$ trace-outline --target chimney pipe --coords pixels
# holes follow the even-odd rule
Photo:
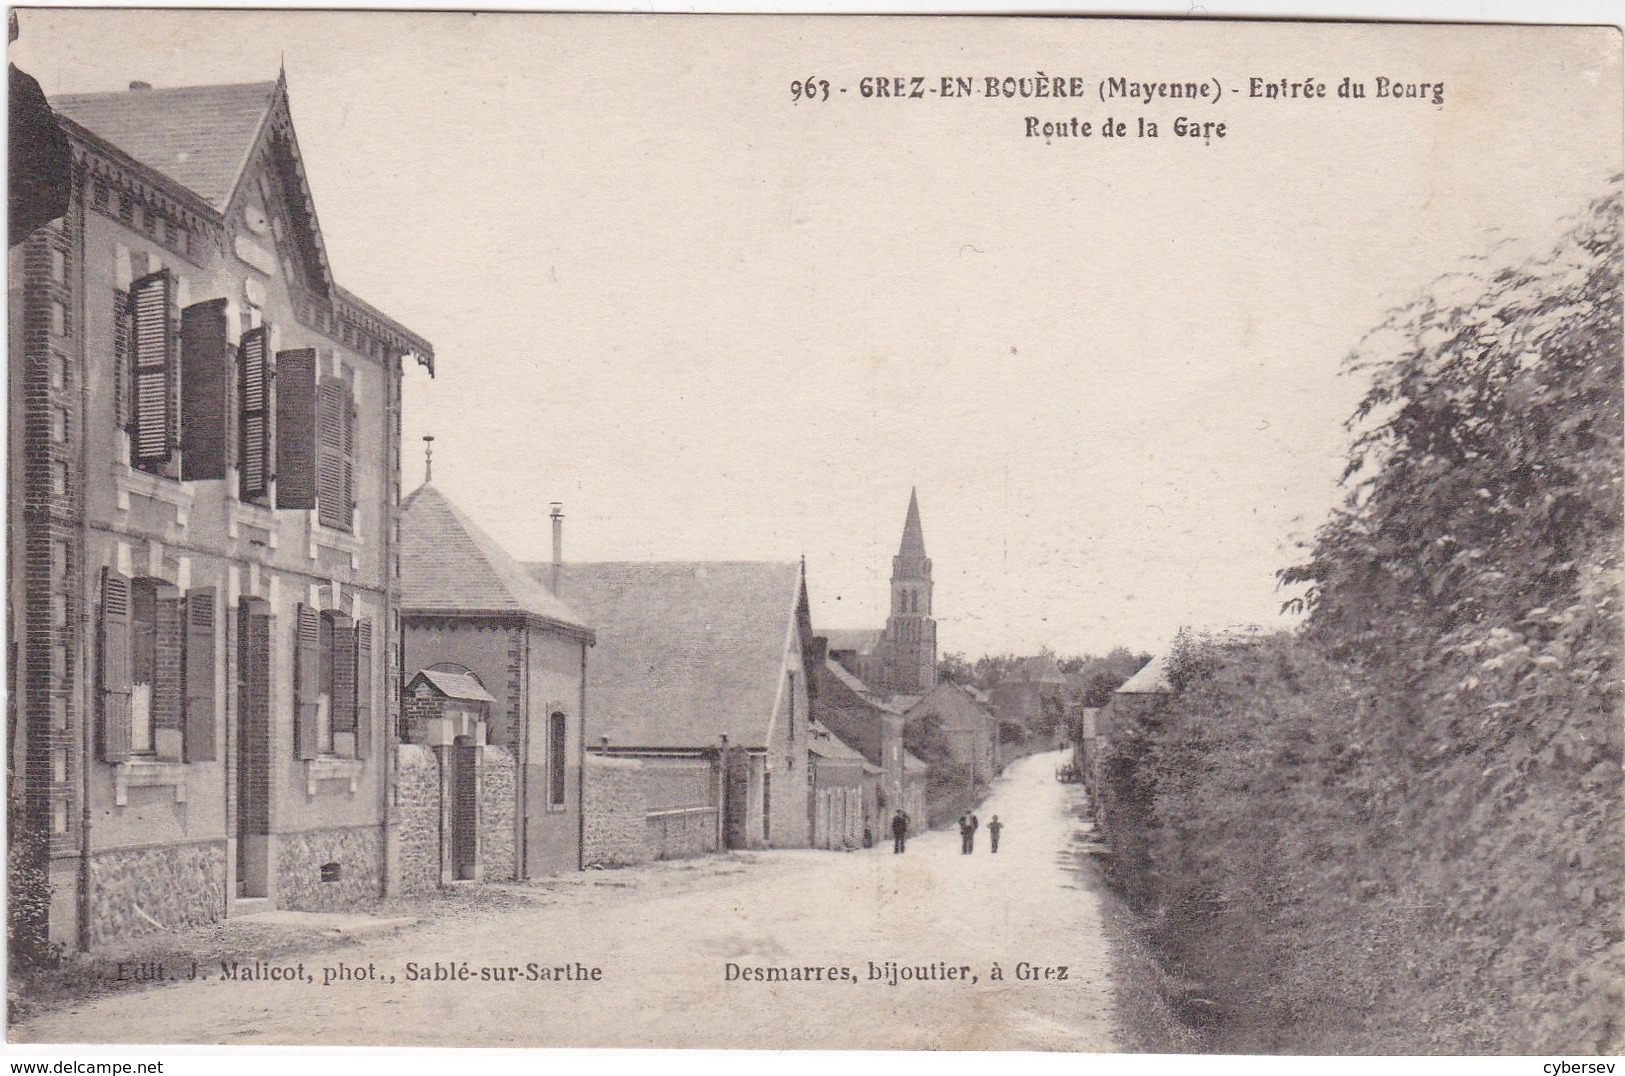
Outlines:
[[[563,519],[564,519],[562,502],[550,502],[550,516],[552,524],[552,588],[556,594],[559,589],[562,563]]]

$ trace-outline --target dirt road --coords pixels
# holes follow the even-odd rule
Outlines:
[[[50,1013],[12,1030],[13,1041],[506,1046],[1114,1050],[1107,949],[1097,897],[1075,865],[1077,788],[1054,780],[1058,755],[1046,754],[1014,762],[983,806],[975,856],[961,856],[957,831],[923,835],[899,857],[887,846],[857,853],[786,851],[658,865],[644,871],[598,872],[563,883],[505,887],[512,900],[443,917],[345,949],[268,962],[296,978],[231,980],[209,967],[210,978],[97,999],[74,1010]],[[996,813],[1005,824],[1000,852],[989,854],[985,824]],[[344,980],[340,970],[370,969],[371,978]]]

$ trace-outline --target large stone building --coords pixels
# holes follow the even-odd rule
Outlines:
[[[69,210],[12,249],[9,261],[10,446],[8,568],[14,869],[29,879],[23,926],[75,947],[90,947],[140,931],[193,925],[254,908],[342,908],[383,893],[390,831],[390,716],[398,711],[395,575],[402,362],[433,363],[429,344],[334,282],[282,79],[272,82],[68,96],[52,100],[73,151]]]
[[[912,489],[898,554],[892,560],[890,612],[884,630],[827,630],[819,632],[828,640],[828,654],[876,691],[892,696],[920,697],[929,692],[937,683],[937,654],[936,623],[932,615],[933,595],[932,562],[926,554],[916,492]]]
[[[998,721],[968,690],[949,680],[944,680],[905,712],[905,720],[909,726],[930,726],[920,730],[923,736],[940,737],[951,761],[964,768],[973,781],[990,783],[1001,769]]]
[[[589,701],[584,690],[593,631],[436,487],[426,482],[403,502],[401,612],[404,630],[404,670],[416,686],[405,701],[406,728],[402,729],[402,801],[412,801],[411,820],[443,819],[445,826],[414,826],[402,835],[402,865],[411,868],[408,888],[424,888],[429,881],[524,878],[581,869],[583,725]],[[478,701],[468,677],[492,699],[483,708],[484,719],[454,722],[441,716],[447,712],[473,713],[455,703]],[[459,838],[442,844],[442,831]]]

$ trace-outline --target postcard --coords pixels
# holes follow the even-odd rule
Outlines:
[[[1621,1050],[1621,966],[1621,33],[1612,26],[1015,17],[856,17],[13,8],[9,121],[7,689],[9,1043],[78,1045],[1052,1051],[1095,1054],[1534,1054],[1566,1060]]]

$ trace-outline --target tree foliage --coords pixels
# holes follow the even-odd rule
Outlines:
[[[1348,367],[1371,385],[1352,420],[1345,502],[1318,533],[1308,563],[1280,573],[1309,614],[1300,632],[1227,643],[1191,642],[1172,657],[1170,676],[1178,691],[1144,713],[1123,712],[1106,762],[1102,812],[1113,843],[1116,877],[1149,920],[1161,954],[1210,1002],[1223,1049],[1304,1052],[1563,1052],[1619,1050],[1625,961],[1620,887],[1625,875],[1619,616],[1622,432],[1620,203],[1613,194],[1595,201],[1546,255],[1498,265],[1488,256],[1395,312],[1361,343]]]

